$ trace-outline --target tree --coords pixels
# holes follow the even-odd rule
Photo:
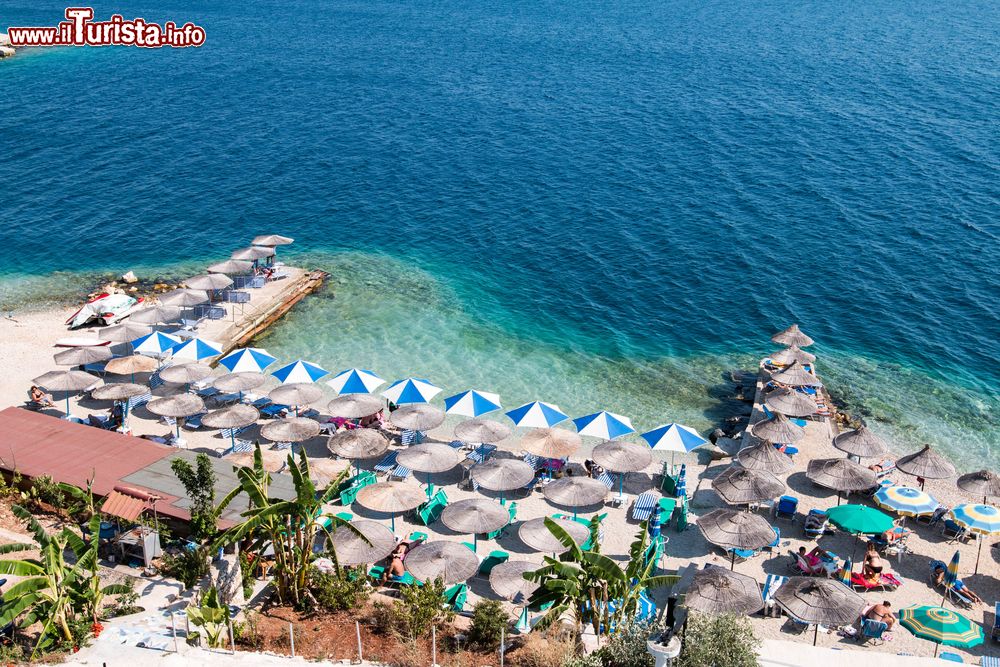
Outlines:
[[[223,533],[214,543],[215,547],[246,540],[250,541],[250,550],[259,553],[269,544],[273,546],[275,562],[274,571],[274,583],[280,603],[302,607],[306,601],[313,605],[317,604],[309,590],[310,566],[314,556],[313,545],[320,531],[328,535],[327,521],[331,527],[344,526],[358,534],[357,529],[338,517],[325,511],[323,506],[332,499],[349,471],[344,471],[322,492],[318,491],[310,476],[308,459],[302,450],[297,463],[292,453],[287,456],[287,467],[294,484],[295,496],[289,500],[271,498],[269,492],[271,477],[263,465],[259,443],[255,448],[253,465],[234,468],[240,484],[221,501],[218,509],[219,513],[243,492],[249,497],[249,508],[241,514],[243,521]],[[332,559],[339,569],[335,553],[331,552]]]
[[[550,518],[545,519],[545,526],[568,550],[558,558],[546,556],[540,569],[525,574],[525,578],[540,583],[528,602],[533,607],[552,605],[538,623],[538,627],[547,628],[569,610],[573,613],[578,635],[586,625],[592,627],[598,637],[606,632],[613,633],[623,627],[623,622],[636,617],[641,593],[646,589],[670,585],[677,579],[671,575],[653,575],[657,560],[648,557],[650,543],[645,522],[640,526],[640,530],[630,548],[630,559],[624,569],[614,560],[600,553],[597,539],[600,523],[599,517],[594,516],[590,524],[592,550],[583,550],[559,524]]]
[[[718,615],[692,614],[688,620],[681,652],[678,661],[679,667],[714,667],[721,664],[727,667],[757,667],[758,663],[756,651],[760,644],[747,618],[733,615]]]
[[[171,461],[171,469],[182,484],[191,502],[191,520],[190,524],[193,538],[199,541],[213,537],[217,531],[217,520],[222,508],[215,508],[215,490],[216,478],[211,461],[205,453],[199,453],[196,459],[196,464],[194,468],[184,459],[176,458]]]
[[[11,544],[0,546],[0,554],[39,550],[39,558],[28,558],[17,560],[0,560],[0,574],[16,575],[24,578],[6,590],[0,602],[0,627],[20,620],[19,626],[23,629],[37,622],[42,626],[31,660],[60,641],[72,644],[75,636],[71,626],[80,621],[89,621],[96,624],[103,596],[127,592],[127,586],[117,585],[101,586],[97,563],[98,539],[101,519],[96,515],[91,518],[89,525],[90,539],[86,540],[67,527],[55,535],[49,535],[27,510],[16,505],[11,508],[15,515],[26,522],[34,538],[35,544]],[[66,558],[67,549],[73,554],[76,563],[69,563]]]
[[[217,589],[211,586],[205,594],[198,606],[190,605],[185,612],[193,625],[202,629],[192,633],[191,638],[200,640],[203,632],[208,648],[218,648],[224,646],[224,634],[229,616],[228,608],[219,601]]]

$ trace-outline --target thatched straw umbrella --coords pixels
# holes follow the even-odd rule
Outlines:
[[[816,401],[807,395],[790,388],[778,388],[766,393],[763,398],[764,403],[774,412],[793,417],[804,417],[814,415],[817,411]]]
[[[548,483],[543,489],[543,494],[551,503],[573,508],[575,519],[577,507],[584,507],[601,503],[607,495],[608,491],[607,487],[598,480],[587,477],[568,476]]]
[[[149,391],[148,387],[139,384],[127,383],[109,383],[96,388],[91,393],[92,398],[99,400],[105,400],[122,401],[137,396],[141,395]]]
[[[576,452],[582,442],[579,434],[560,428],[539,428],[528,432],[521,440],[520,445],[523,450],[544,458],[558,459],[567,457]]]
[[[404,512],[414,509],[426,501],[426,496],[420,488],[412,484],[404,482],[381,482],[365,486],[358,493],[355,500],[361,506],[377,512],[392,514],[392,529],[394,532],[394,525],[395,515]]]
[[[414,471],[427,473],[427,492],[429,498],[433,493],[432,474],[443,472],[453,469],[465,457],[455,449],[446,444],[430,442],[408,447],[398,452],[397,457],[397,463]]]
[[[592,456],[595,462],[610,471],[623,473],[640,471],[649,466],[653,458],[650,448],[646,444],[616,440],[610,440],[597,445],[592,452]]]
[[[872,458],[885,456],[889,451],[888,444],[864,425],[854,430],[845,431],[837,435],[833,440],[833,446],[837,449],[851,455],[861,458]]]
[[[518,529],[518,536],[524,544],[540,552],[563,553],[569,549],[547,528],[544,522],[547,517],[541,517],[524,522]],[[574,520],[567,518],[554,518],[548,517],[567,532],[577,545],[585,544],[590,535],[590,531],[586,526]]]
[[[178,443],[183,443],[180,434],[180,419],[205,412],[205,406],[202,398],[194,394],[186,393],[153,400],[146,404],[146,409],[153,414],[176,419],[176,439]]]
[[[100,383],[100,378],[83,371],[68,370],[66,371],[51,371],[33,379],[31,383],[51,392],[64,392],[66,396],[66,416],[70,416],[69,399],[70,395],[82,392]]]
[[[532,593],[539,587],[538,583],[530,581],[524,578],[525,573],[532,572],[541,568],[540,564],[527,561],[508,561],[495,566],[491,571],[489,577],[490,586],[497,595],[516,604],[526,604]]]
[[[924,445],[922,449],[912,454],[899,458],[896,463],[897,470],[924,479],[942,479],[955,476],[957,472],[953,464],[940,454],[932,449],[930,445]],[[923,488],[923,482],[920,487]]]
[[[202,419],[202,425],[209,428],[224,429],[231,429],[243,427],[256,422],[259,417],[259,412],[255,407],[243,404],[237,404],[213,411],[205,415]]]
[[[509,437],[512,431],[510,427],[502,423],[488,419],[476,418],[459,423],[454,430],[455,437],[463,442],[474,443],[497,443]]]
[[[802,364],[811,363],[816,360],[816,355],[801,349],[797,346],[793,345],[776,352],[770,356],[771,362],[782,365],[787,365],[796,362]]]
[[[439,408],[426,404],[413,404],[401,407],[393,412],[390,416],[390,421],[401,428],[416,431],[422,431],[434,428],[443,423],[445,419],[445,413]]]
[[[241,274],[250,272],[253,266],[252,261],[231,259],[214,264],[205,269],[210,273]]]
[[[856,621],[865,605],[865,600],[838,580],[807,577],[790,577],[774,594],[774,601],[791,616],[801,622],[815,625],[814,646],[818,637],[818,624],[833,626],[848,625]]]
[[[275,255],[274,248],[259,246],[251,246],[246,248],[238,249],[231,254],[231,259],[236,260],[241,260],[250,261],[264,259]]]
[[[177,384],[188,384],[200,381],[212,375],[213,371],[211,367],[206,364],[198,362],[178,364],[163,369],[160,373],[160,377],[166,382]]]
[[[712,566],[707,566],[694,574],[684,600],[684,605],[692,610],[710,614],[728,614],[749,615],[761,609],[764,605],[758,582],[751,577]]]
[[[420,582],[432,581],[441,578],[445,585],[466,581],[477,573],[479,566],[479,561],[475,553],[467,547],[457,542],[443,540],[421,544],[411,550],[404,559],[404,568]]]
[[[310,383],[290,383],[279,386],[268,393],[268,397],[275,403],[285,405],[298,406],[307,405],[319,399],[323,396],[323,390],[317,385]]]
[[[776,475],[785,473],[793,468],[794,464],[789,456],[781,452],[770,443],[764,440],[754,445],[741,449],[737,454],[737,459],[746,469],[765,471]]]
[[[518,459],[493,457],[483,462],[475,465],[470,470],[471,477],[480,486],[489,490],[503,492],[523,488],[534,478],[535,472],[532,466]]]
[[[130,356],[120,357],[109,360],[105,367],[105,372],[119,375],[123,375],[127,374],[133,376],[135,373],[155,371],[159,366],[159,362],[154,358],[143,355],[132,355]]]
[[[798,362],[794,362],[783,370],[770,375],[772,380],[781,384],[792,386],[822,387],[823,383],[817,376],[804,369]]]
[[[352,531],[345,526],[337,526],[330,535],[330,540],[340,566],[356,566],[374,563],[388,556],[395,547],[395,540],[392,531],[381,523],[376,521],[361,519],[355,519],[350,523],[358,532]]]
[[[478,534],[490,533],[499,530],[508,524],[510,517],[507,508],[496,502],[483,498],[472,498],[450,503],[443,511],[440,517],[445,526],[454,531],[473,535],[473,551],[477,550]]]
[[[365,459],[380,456],[388,449],[389,441],[379,431],[372,429],[350,429],[333,434],[328,441],[328,449],[336,455],[351,459]]]
[[[218,290],[223,289],[232,285],[234,281],[226,275],[219,273],[210,273],[193,276],[182,281],[187,288],[201,290]]]
[[[838,491],[838,506],[841,500],[840,492],[862,491],[877,486],[877,473],[847,458],[832,458],[828,459],[815,459],[808,462],[807,477],[818,485]]]
[[[258,372],[237,372],[222,375],[212,381],[212,385],[221,391],[230,392],[236,391],[241,393],[245,391],[259,387],[266,382],[266,377],[262,374]]]
[[[261,436],[273,442],[290,443],[303,442],[319,435],[321,428],[319,423],[312,419],[297,417],[290,417],[271,422],[261,427]]]
[[[771,337],[771,341],[781,345],[804,347],[814,344],[814,340],[800,330],[798,324],[792,324],[786,329],[775,334]]]
[[[86,347],[78,347],[66,349],[56,353],[53,356],[56,364],[64,366],[80,366],[110,359],[112,355],[110,349],[105,346],[90,346]]]
[[[772,499],[783,493],[786,487],[784,483],[770,473],[762,471],[751,470],[737,466],[731,466],[722,473],[712,480],[712,487],[726,503],[735,505],[757,503]]]
[[[751,426],[751,431],[754,436],[772,443],[794,443],[800,441],[805,435],[805,429],[793,423],[783,414],[775,413],[772,417],[759,421]]]
[[[180,288],[163,294],[159,297],[161,303],[168,306],[189,307],[210,302],[209,293],[203,290]]]
[[[133,313],[129,317],[129,322],[140,324],[150,325],[173,322],[180,319],[182,314],[182,308],[173,306],[152,306]]]
[[[728,550],[756,550],[773,543],[777,537],[776,531],[763,517],[751,513],[728,509],[716,509],[703,515],[697,520],[697,524],[705,539]],[[735,567],[735,552],[732,551],[731,569]]]
[[[965,474],[958,478],[957,485],[960,489],[975,496],[982,496],[985,505],[987,497],[1000,497],[1000,476],[993,472],[985,469],[979,471]]]
[[[271,234],[267,235],[255,236],[251,243],[254,246],[265,246],[272,247],[281,245],[285,245],[293,243],[294,239],[288,237],[275,234]]]
[[[327,407],[332,416],[348,419],[353,419],[367,417],[376,413],[383,409],[385,405],[383,399],[377,396],[366,394],[346,394],[330,401]]]
[[[114,342],[129,342],[146,335],[152,333],[152,328],[137,321],[126,321],[119,324],[100,329],[97,334],[99,339]]]

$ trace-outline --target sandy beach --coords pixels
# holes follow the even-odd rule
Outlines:
[[[888,599],[895,610],[914,604],[940,604],[942,594],[929,584],[929,560],[949,560],[957,548],[961,553],[960,576],[988,602],[1000,598],[994,540],[986,540],[978,575],[972,573],[977,545],[948,543],[937,526],[929,527],[910,520],[906,525],[915,531],[909,540],[910,554],[887,560],[891,570],[905,583],[896,591],[864,593],[869,604]],[[803,535],[802,518],[812,508],[827,508],[836,504],[836,495],[811,483],[804,474],[810,459],[844,456],[830,445],[831,431],[829,423],[809,421],[791,472],[781,476],[788,485],[787,493],[799,498],[797,520],[771,520],[781,531],[782,547],[735,565],[737,570],[763,582],[767,574],[789,575],[790,551],[816,544]],[[55,340],[68,334],[63,323],[73,308],[23,313],[0,320],[0,334],[5,342],[0,371],[5,380],[0,388],[0,405],[21,405],[32,378],[56,368],[52,360]],[[662,566],[672,570],[694,564],[711,563],[728,567],[728,561],[718,549],[707,543],[694,525],[699,515],[725,505],[710,486],[711,480],[730,465],[729,459],[712,463],[692,455],[678,456],[676,462],[688,465],[688,489],[691,511],[689,528],[678,534],[672,524],[663,531],[670,539]],[[658,459],[643,472],[627,475],[624,488],[630,500],[621,506],[581,508],[581,514],[607,513],[602,551],[624,559],[638,526],[628,515],[634,496],[650,488],[662,465]],[[898,626],[886,643],[866,646],[865,651],[931,656],[936,646]],[[756,614],[752,619],[755,632],[763,639],[780,639],[812,644],[812,631],[797,636],[787,618],[764,618]],[[327,450],[323,436],[303,443],[318,477],[329,479],[348,466],[348,461],[334,459]],[[494,542],[480,540],[480,556],[494,549],[506,550],[513,559],[540,560],[540,555],[525,546],[512,530]],[[188,449],[219,454],[230,445],[213,430],[182,431]],[[945,506],[977,501],[957,489],[953,480],[928,480],[926,490]],[[128,424],[132,435],[166,435],[171,429],[141,407],[130,416]],[[519,521],[559,512],[537,490],[525,498],[516,497]],[[844,558],[853,555],[856,563],[862,556],[863,544],[847,534],[824,536],[818,544]],[[464,467],[434,476],[435,485],[445,488],[451,501],[480,495],[458,486],[466,475]],[[73,398],[70,412],[79,417],[108,410],[108,403]],[[857,642],[833,632],[819,634],[819,647],[857,649]],[[962,611],[990,632],[994,619],[990,604]],[[280,470],[288,451],[274,451],[263,441],[265,460],[270,470]],[[432,539],[466,541],[470,536],[452,533],[439,522],[430,527]],[[978,662],[978,656],[997,651],[988,638],[985,644],[970,651],[947,649],[961,654],[969,662]],[[456,420],[452,418],[428,434],[431,440],[450,441]],[[477,596],[493,597],[485,580],[476,578],[470,582],[473,603]],[[201,334],[207,338],[222,338],[231,322],[215,322]],[[500,445],[500,456],[519,456],[517,433]],[[413,530],[428,530],[397,516],[396,533],[404,536]],[[597,441],[586,437],[584,447],[571,459],[578,467]],[[897,471],[891,475],[897,483],[914,485],[915,480]],[[312,406],[322,413],[333,392],[322,384],[329,395]],[[226,458],[235,465],[249,462],[249,455],[231,455]],[[153,393],[166,396],[182,388],[166,385]],[[54,419],[63,415],[58,395],[55,408],[46,410]],[[273,378],[255,393],[265,395],[277,383]],[[357,516],[376,516],[355,505],[349,510]],[[254,429],[240,436],[254,441],[258,436]],[[852,495],[850,502],[871,502]],[[397,436],[392,447],[399,447]],[[822,374],[822,359],[817,369]]]

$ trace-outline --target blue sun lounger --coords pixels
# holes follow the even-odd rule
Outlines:
[[[658,495],[651,492],[644,492],[637,497],[633,505],[631,513],[632,519],[640,522],[648,520],[657,504]]]

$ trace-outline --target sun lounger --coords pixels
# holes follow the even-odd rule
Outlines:
[[[419,444],[423,441],[423,432],[412,430],[403,430],[401,433],[401,444],[404,446],[409,446]]]
[[[497,448],[495,445],[489,444],[482,444],[467,455],[466,459],[475,463],[481,463],[491,458]]]
[[[895,591],[902,583],[893,573],[882,573],[878,582],[871,582],[860,573],[854,571],[851,575],[851,586],[857,590],[866,591],[880,590],[889,591]]]
[[[605,471],[598,477],[598,480],[604,484],[609,490],[613,490],[615,486],[615,481],[613,476],[609,472]]]
[[[373,468],[376,473],[383,473],[388,474],[396,465],[396,458],[399,452],[393,451],[389,451],[385,455]]]
[[[1000,602],[995,602],[994,617],[991,633],[991,638],[994,642],[1000,640]]]
[[[126,403],[128,411],[131,411],[138,407],[147,404],[152,398],[152,394],[149,392],[129,398]]]
[[[969,536],[968,531],[962,526],[956,522],[950,519],[945,519],[943,524],[942,533],[945,537],[949,538],[949,542],[953,542],[959,540],[964,541],[968,540]]]
[[[774,613],[777,609],[773,597],[778,588],[787,581],[787,577],[773,574],[767,574],[762,590],[762,596],[764,603],[764,614],[769,616],[772,615],[779,615],[781,612]]]
[[[865,644],[870,640],[875,641],[883,640],[883,634],[887,631],[888,627],[887,623],[867,618],[861,618],[860,631],[857,636],[860,643]]]
[[[254,443],[248,440],[236,439],[230,447],[223,451],[220,455],[222,457],[238,453],[251,453],[254,449]]]
[[[946,569],[947,565],[943,561],[937,560],[931,560],[929,564],[929,569],[931,584],[939,589],[943,589],[943,594],[955,604],[968,608],[973,606],[972,600],[964,595],[957,586],[937,585],[935,571],[939,568]]]
[[[252,426],[250,425],[240,427],[228,428],[221,429],[219,432],[220,437],[228,439],[236,436],[244,432]]]
[[[388,474],[388,478],[391,480],[398,480],[400,481],[408,478],[412,473],[411,469],[410,469],[405,466],[397,464]]]
[[[522,457],[522,460],[530,465],[536,472],[542,467],[543,463],[542,458],[534,454],[525,452]]]
[[[1000,667],[1000,657],[996,656],[983,655],[981,659],[981,663],[982,667]]]
[[[943,651],[938,656],[939,659],[952,662],[962,663],[964,662],[961,656],[955,653],[951,652]]]
[[[785,495],[780,498],[778,502],[774,507],[774,513],[776,518],[780,518],[784,517],[794,519],[797,509],[798,503],[798,499],[795,497]]]
[[[275,418],[290,410],[290,406],[272,403],[259,410],[262,416],[270,418]]]
[[[633,505],[631,512],[632,519],[639,522],[645,521],[649,519],[653,510],[657,506],[658,494],[651,492],[644,492],[637,497]]]
[[[807,421],[802,419],[793,418],[789,418],[789,421],[798,426],[803,428],[807,425]],[[766,405],[762,405],[761,407],[764,414],[766,418],[770,419],[775,415],[771,412]]]
[[[196,430],[200,428],[202,424],[202,418],[208,413],[203,412],[184,418],[183,427],[188,430]]]

